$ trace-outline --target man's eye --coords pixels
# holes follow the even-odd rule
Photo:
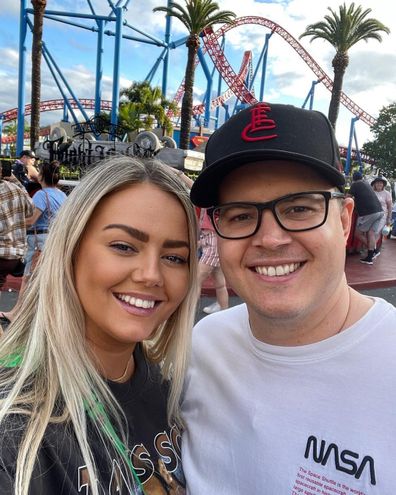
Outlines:
[[[229,211],[224,215],[224,219],[225,221],[230,223],[237,222],[244,222],[252,220],[254,217],[251,212],[245,212]]]

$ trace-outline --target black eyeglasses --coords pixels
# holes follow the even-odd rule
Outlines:
[[[226,239],[242,239],[255,235],[261,224],[263,211],[267,209],[271,210],[279,226],[287,231],[294,232],[308,231],[319,227],[326,222],[330,199],[340,199],[345,198],[345,194],[340,192],[318,191],[309,191],[289,194],[264,203],[244,202],[227,203],[207,210],[216,231],[219,236]]]

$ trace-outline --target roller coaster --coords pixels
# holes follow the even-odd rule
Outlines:
[[[331,92],[333,85],[333,81],[299,42],[288,31],[278,24],[263,17],[251,16],[237,18],[232,24],[222,26],[217,30],[207,29],[201,34],[203,45],[198,51],[197,64],[202,64],[207,81],[207,91],[203,102],[193,108],[193,117],[198,118],[204,115],[204,125],[208,125],[212,112],[226,106],[226,102],[234,97],[236,100],[234,112],[238,104],[249,105],[264,99],[264,85],[267,57],[270,38],[275,34],[279,36],[294,50],[313,73],[316,79],[315,84],[321,83]],[[129,0],[124,0],[124,5],[120,6],[121,0],[115,5],[109,0],[111,11],[109,16],[97,16],[90,1],[91,14],[86,14],[45,11],[45,18],[79,27],[83,25],[64,19],[67,15],[96,21],[96,27],[87,28],[98,33],[97,66],[97,79],[94,99],[78,98],[72,90],[45,44],[43,42],[43,55],[63,98],[41,101],[40,112],[64,109],[64,116],[69,112],[76,123],[79,121],[73,110],[78,109],[88,121],[86,110],[93,110],[96,115],[100,111],[111,111],[111,121],[116,125],[118,116],[120,43],[123,37],[163,47],[163,51],[146,78],[150,83],[162,60],[163,65],[162,92],[167,94],[167,75],[169,59],[169,51],[185,43],[186,38],[170,43],[171,18],[166,17],[165,41],[161,41],[131,26],[122,18]],[[255,70],[253,68],[251,51],[245,51],[242,60],[239,71],[235,72],[227,58],[223,47],[226,33],[235,28],[250,25],[262,26],[271,31],[266,36],[266,41]],[[115,43],[112,100],[102,100],[100,86],[101,51],[100,40],[104,33],[114,35]],[[24,94],[24,59],[23,52],[26,47],[26,32],[25,37],[21,36],[19,76],[18,107],[0,112],[3,122],[15,120],[23,123],[25,116],[30,115],[30,104],[25,105]],[[359,120],[372,127],[376,120],[343,92],[340,101],[354,116],[353,122]],[[26,26],[32,28],[30,17],[34,12],[26,6],[26,0],[21,0],[21,22],[26,24],[21,27],[21,33]],[[260,94],[257,100],[253,86],[261,61],[262,67]],[[123,25],[147,37],[145,38],[123,35]],[[212,82],[215,69],[219,78],[217,94],[213,99]],[[184,80],[176,91],[174,102],[179,104],[184,91]],[[115,22],[117,32],[103,31],[103,23]],[[23,148],[23,131],[18,127],[17,148]],[[213,70],[211,75],[205,57],[207,53],[213,64]],[[221,91],[222,81],[228,86],[226,91]],[[67,97],[65,86],[72,97]]]

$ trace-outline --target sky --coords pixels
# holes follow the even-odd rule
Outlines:
[[[344,80],[344,92],[363,109],[376,118],[383,107],[396,101],[396,15],[392,0],[361,0],[356,2],[364,7],[373,9],[370,16],[382,21],[391,31],[390,35],[384,34],[382,43],[372,40],[356,44],[349,52],[350,61]],[[45,19],[43,38],[48,49],[78,98],[94,98],[97,35],[92,31]],[[268,56],[264,100],[275,103],[288,103],[301,107],[316,76],[289,45],[277,34],[270,39]],[[243,0],[218,0],[219,8],[236,12],[237,17],[258,16],[276,22],[297,39],[309,24],[322,20],[328,7],[337,10],[342,0]],[[17,106],[18,82],[18,57],[20,2],[16,0],[0,0],[0,113]],[[120,67],[120,87],[127,87],[134,81],[143,81],[161,53],[162,48],[136,41],[122,40]],[[270,31],[264,27],[251,24],[234,28],[227,33],[225,55],[237,73],[245,51],[251,49],[255,68],[265,42],[265,35]],[[156,38],[164,39],[165,17],[162,12],[152,13],[155,6],[166,5],[166,0],[130,0],[124,19],[133,27]],[[170,67],[168,79],[167,98],[172,99],[183,78],[187,54],[187,48],[183,45],[170,51]],[[300,42],[326,73],[333,78],[331,62],[335,51],[326,41],[303,38]],[[103,62],[102,99],[111,99],[114,52],[114,37],[105,36]],[[87,0],[47,0],[47,10],[88,13],[89,9]],[[340,144],[348,146],[352,114],[341,106],[336,134]],[[42,67],[42,100],[62,98],[44,61]],[[321,84],[316,84],[313,108],[327,114],[331,93]],[[202,69],[197,67],[194,94],[195,103],[200,103],[207,87]],[[373,137],[367,124],[357,120],[355,127],[359,147]],[[27,34],[26,102],[30,102],[31,32]],[[176,41],[188,34],[182,24],[175,18],[172,22],[171,40]],[[109,15],[108,0],[90,0],[96,14]],[[54,123],[62,118],[62,112],[41,113],[41,125]],[[151,83],[161,86],[163,72],[159,68]],[[74,21],[89,27],[94,26],[93,21],[74,19]],[[137,35],[131,29],[124,27],[124,34]],[[256,79],[255,92],[259,94],[260,77]],[[114,32],[116,26],[112,23],[106,27]],[[208,57],[208,65],[211,70],[212,63]],[[217,75],[213,86],[217,88]]]

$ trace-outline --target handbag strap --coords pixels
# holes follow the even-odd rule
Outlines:
[[[46,196],[46,203],[48,214],[48,220],[49,224],[52,219],[52,211],[50,205],[49,197],[47,192],[45,190],[44,192]]]

